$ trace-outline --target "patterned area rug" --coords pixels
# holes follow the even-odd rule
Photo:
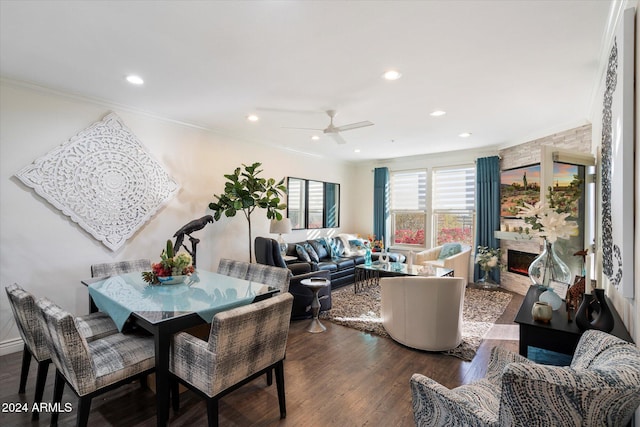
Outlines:
[[[442,352],[444,354],[454,356],[467,361],[472,360],[483,338],[504,311],[513,297],[505,292],[468,288],[465,291],[465,297],[463,313],[462,343],[454,349]],[[320,318],[365,332],[385,337],[389,337],[382,324],[382,320],[380,316],[380,290],[379,286],[370,287],[354,295],[353,284],[332,292],[332,309],[320,314]]]

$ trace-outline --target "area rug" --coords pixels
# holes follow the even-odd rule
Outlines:
[[[509,294],[501,291],[466,288],[465,293],[462,332],[462,342],[457,348],[442,353],[468,361],[472,360],[485,335],[504,311],[513,297]],[[382,320],[380,316],[380,286],[373,286],[354,294],[353,285],[349,285],[332,292],[332,309],[320,314],[320,318],[342,325],[362,331],[384,337],[389,337],[382,324]]]

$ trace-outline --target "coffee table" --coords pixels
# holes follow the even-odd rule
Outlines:
[[[408,264],[391,262],[387,263],[374,262],[370,265],[361,264],[356,266],[355,273],[354,292],[357,293],[367,287],[378,285],[380,277],[407,276],[444,277],[453,277],[454,270],[441,267],[431,267],[419,265],[414,265],[410,267]]]

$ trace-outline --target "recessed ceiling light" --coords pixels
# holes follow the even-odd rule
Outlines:
[[[355,150],[354,148],[354,153],[360,153],[361,151],[361,150],[356,148]]]
[[[126,80],[130,83],[136,85],[140,85],[144,84],[144,80],[139,76],[135,75],[128,75],[127,77],[126,75]]]
[[[464,138],[470,137],[472,134],[468,132],[464,132],[460,134],[457,136]]]
[[[320,139],[320,137],[318,135],[314,135],[310,138],[315,141],[316,141]]]
[[[384,73],[383,76],[386,80],[396,80],[400,78],[401,77],[401,73],[396,70],[389,70]]]
[[[247,120],[254,122],[258,121],[259,119],[260,118],[256,115],[250,114],[252,115],[247,116]]]
[[[432,112],[431,111],[430,116],[437,117],[442,116],[446,114],[446,112],[441,110],[436,110]]]

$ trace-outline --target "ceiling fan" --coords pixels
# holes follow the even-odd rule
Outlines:
[[[321,131],[326,134],[333,138],[338,144],[346,144],[346,140],[340,135],[340,132],[351,130],[374,125],[374,123],[367,121],[363,121],[340,126],[334,126],[333,120],[336,115],[337,114],[335,110],[329,110],[325,112],[330,118],[330,122],[328,126],[324,129],[314,128],[288,128],[291,129],[299,129],[316,130]]]

